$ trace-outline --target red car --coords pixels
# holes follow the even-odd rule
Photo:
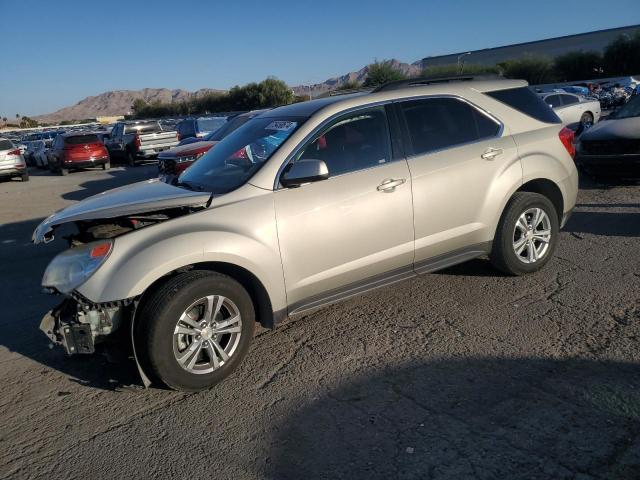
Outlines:
[[[159,175],[162,180],[169,183],[202,156],[217,143],[252,118],[266,111],[266,110],[256,110],[237,115],[225,123],[221,128],[205,137],[200,141],[195,141],[178,146],[166,151],[162,152],[158,155],[158,163]]]
[[[109,154],[104,145],[97,134],[89,132],[71,132],[57,136],[52,146],[47,155],[50,169],[62,175],[67,175],[71,169],[101,166],[104,171],[110,168],[110,161]]]

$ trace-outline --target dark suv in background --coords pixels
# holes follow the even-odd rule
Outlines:
[[[178,139],[182,140],[193,137],[197,138],[201,138],[219,129],[226,121],[226,117],[202,117],[198,118],[190,118],[182,120],[175,126],[178,133]]]

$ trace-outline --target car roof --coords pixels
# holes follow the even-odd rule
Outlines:
[[[297,103],[276,108],[270,111],[265,117],[280,116],[292,116],[309,117],[330,106],[350,108],[377,102],[384,102],[396,99],[443,94],[464,96],[464,93],[471,89],[480,92],[494,91],[529,86],[525,80],[513,80],[498,78],[490,79],[481,79],[470,81],[454,81],[429,84],[409,84],[405,86],[396,86],[392,89],[369,92],[361,92],[338,95]]]
[[[64,137],[67,138],[75,136],[87,135],[91,134],[96,135],[96,132],[95,132],[88,130],[81,130],[77,131],[70,131],[60,134]]]

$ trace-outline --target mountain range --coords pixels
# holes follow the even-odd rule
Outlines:
[[[146,88],[141,90],[121,90],[109,91],[93,96],[86,97],[73,106],[65,107],[52,113],[35,116],[36,120],[48,123],[58,123],[62,121],[77,120],[106,116],[124,115],[131,111],[131,106],[136,99],[142,99],[148,102],[159,101],[164,103],[184,101],[210,93],[224,91],[216,89],[201,89],[194,92],[180,89],[152,88]],[[366,78],[368,67],[366,66],[359,70],[325,80],[324,82],[310,85],[299,85],[291,88],[298,95],[307,94],[313,97],[334,89],[348,82],[362,82]],[[393,59],[388,61],[396,68],[408,75],[414,75],[420,73],[420,62],[409,64]]]

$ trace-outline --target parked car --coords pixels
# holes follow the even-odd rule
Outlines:
[[[615,112],[609,115],[607,119],[581,135],[576,145],[577,154],[576,159],[579,166],[586,172],[593,175],[620,176],[640,176],[640,96],[634,96],[632,100]]]
[[[26,146],[25,152],[24,152],[23,156],[28,166],[35,165],[35,160],[33,156],[34,150],[36,146],[36,141],[23,141],[22,144]],[[15,141],[14,144],[16,143]]]
[[[40,168],[44,168],[48,167],[48,149],[46,145],[44,140],[39,140],[31,143],[31,153],[34,165]]]
[[[103,143],[99,139],[95,133],[89,132],[68,132],[56,137],[52,146],[48,151],[48,161],[50,170],[61,175],[67,175],[71,169],[85,168],[90,167],[101,166],[104,171],[110,168],[110,159],[109,154]]]
[[[560,118],[564,125],[575,126],[579,132],[586,130],[595,124],[600,119],[601,109],[599,101],[592,99],[583,98],[578,95],[567,93],[560,93],[553,92],[540,95],[545,102],[553,109]]]
[[[225,123],[221,128],[202,139],[190,138],[181,142],[181,144],[174,148],[158,155],[158,165],[159,175],[163,181],[170,182],[202,156],[217,143],[251,119],[268,110],[255,110],[238,115]]]
[[[200,117],[198,118],[190,118],[182,120],[176,124],[176,128],[178,135],[178,140],[180,141],[187,138],[202,138],[219,129],[226,121],[226,117]]]
[[[27,166],[25,161],[19,149],[10,140],[0,137],[0,177],[7,178],[20,177],[22,181],[29,181],[29,176]]]
[[[112,158],[120,158],[125,159],[130,166],[134,166],[141,159],[154,157],[161,152],[170,149],[178,144],[177,131],[164,131],[158,121],[136,121],[134,122],[117,122],[111,132],[110,137],[105,143]]]
[[[135,356],[144,375],[178,390],[195,391],[210,387],[229,375],[248,353],[256,322],[271,328],[283,319],[372,289],[488,254],[495,267],[514,276],[535,272],[549,262],[560,238],[559,232],[575,205],[579,179],[573,159],[573,132],[520,80],[416,79],[388,84],[370,93],[336,96],[283,106],[256,116],[219,143],[181,176],[175,186],[153,180],[122,187],[84,200],[50,216],[37,227],[32,238],[37,243],[53,240],[56,227],[71,223],[79,230],[68,239],[74,247],[55,257],[45,271],[42,286],[67,298],[43,319],[41,327],[53,342],[63,345],[68,353],[92,353],[96,344],[121,327],[132,333]]]

